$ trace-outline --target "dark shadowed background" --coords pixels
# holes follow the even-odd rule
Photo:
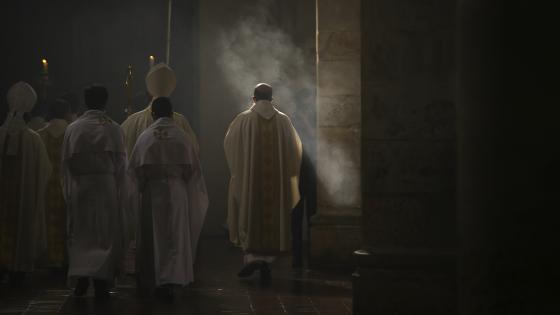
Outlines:
[[[275,88],[275,98],[281,109],[291,115],[297,111],[302,119],[295,118],[293,123],[307,129],[300,131],[305,145],[313,146],[313,130],[315,115],[315,1],[282,1],[258,0],[234,1],[212,0],[173,0],[170,63],[177,75],[177,88],[171,97],[175,110],[187,117],[198,136],[201,147],[201,157],[211,202],[205,228],[207,234],[222,234],[226,216],[228,171],[223,151],[223,138],[229,124],[235,115],[249,106],[254,84],[263,81],[270,82]],[[157,0],[91,1],[49,1],[27,0],[23,1],[1,1],[0,6],[0,26],[3,44],[0,61],[3,65],[0,74],[0,120],[4,121],[7,110],[6,91],[14,83],[20,80],[28,81],[41,95],[41,59],[48,59],[49,77],[46,102],[40,99],[36,108],[45,112],[47,102],[68,92],[77,93],[82,103],[82,89],[93,82],[105,85],[109,89],[108,114],[119,123],[124,122],[127,97],[125,86],[128,64],[133,66],[133,102],[135,111],[143,109],[147,103],[144,79],[149,67],[149,55],[155,55],[156,63],[165,61],[168,1]]]
[[[154,0],[124,1],[30,1],[2,2],[2,25],[4,42],[10,45],[3,48],[3,62],[5,67],[0,80],[2,96],[11,84],[19,80],[29,81],[39,92],[41,59],[47,58],[49,66],[48,98],[52,99],[66,92],[81,93],[85,86],[95,82],[105,85],[109,91],[108,114],[121,123],[124,119],[124,107],[127,101],[124,85],[128,64],[133,67],[136,108],[142,108],[146,103],[144,79],[149,67],[148,56],[153,54],[158,62],[164,61],[165,55],[167,16],[167,2]],[[196,1],[177,1],[173,7],[175,19],[172,24],[173,41],[171,52],[171,66],[177,69],[178,87],[172,98],[178,111],[190,116],[196,116],[195,97],[198,56],[196,46],[197,13]],[[0,102],[5,105],[4,97]],[[196,119],[193,123],[196,130]]]

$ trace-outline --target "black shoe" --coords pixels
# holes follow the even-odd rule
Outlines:
[[[103,300],[108,299],[110,296],[107,287],[107,281],[98,279],[94,279],[95,297],[96,299]]]
[[[78,278],[76,286],[74,290],[74,296],[78,296],[78,297],[82,296],[86,294],[89,286],[89,278],[85,277],[82,277]]]
[[[262,285],[266,285],[270,284],[271,280],[271,271],[266,262],[263,262],[260,268],[260,281]]]
[[[263,263],[266,263],[263,261],[252,261],[244,266],[238,274],[238,278],[239,277],[243,278],[251,276],[256,270],[261,268]]]

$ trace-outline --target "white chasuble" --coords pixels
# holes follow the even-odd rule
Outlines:
[[[129,173],[133,181],[133,186],[139,204],[136,265],[140,287],[148,288],[168,284],[186,285],[194,280],[193,265],[195,261],[197,246],[208,206],[208,199],[202,171],[194,145],[171,118],[160,118],[149,127],[140,135],[130,157]]]
[[[274,255],[290,250],[291,241],[290,224],[290,213],[300,199],[298,186],[302,147],[300,139],[289,118],[275,108],[271,102],[261,100],[257,102],[248,110],[238,115],[229,126],[224,142],[225,152],[231,175],[229,187],[228,210],[228,224],[231,242],[243,248],[247,253],[265,255]]]

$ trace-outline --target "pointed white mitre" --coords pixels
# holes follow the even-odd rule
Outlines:
[[[33,88],[27,82],[20,81],[15,84],[8,90],[7,97],[10,112],[18,112],[23,113],[30,112],[33,108],[37,100],[37,95]]]
[[[155,98],[160,97],[169,97],[175,89],[176,85],[176,78],[173,70],[169,66],[164,63],[159,63],[151,68],[147,75],[145,80],[148,92]]]
[[[6,135],[2,132],[6,132],[9,134],[14,135],[27,128],[27,126],[23,117],[24,113],[31,111],[37,100],[37,96],[33,88],[28,83],[20,81],[15,84],[8,90],[7,99],[9,106],[9,112],[6,119],[0,128],[0,135],[4,140]],[[19,142],[12,139],[7,144],[5,153],[14,156],[19,152]]]

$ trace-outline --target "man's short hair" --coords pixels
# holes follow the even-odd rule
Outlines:
[[[154,118],[155,119],[156,119],[164,117],[172,117],[173,113],[173,110],[172,105],[169,98],[167,97],[157,97],[152,103],[152,111]]]
[[[273,92],[272,91],[272,87],[268,84],[264,83],[260,83],[255,86],[254,92],[254,96],[256,100],[256,101],[263,100],[272,101],[272,96]]]
[[[108,97],[107,89],[103,86],[94,84],[88,87],[84,91],[84,100],[86,105],[88,109],[98,109],[100,110],[105,109]]]
[[[49,104],[49,120],[52,119],[65,119],[70,112],[71,114],[71,108],[70,103],[60,97]]]

